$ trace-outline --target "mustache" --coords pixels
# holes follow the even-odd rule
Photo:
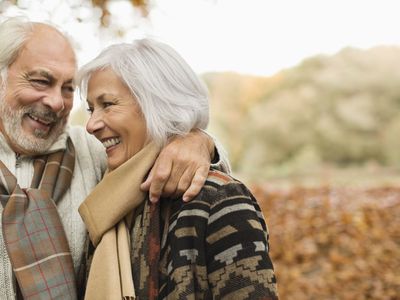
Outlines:
[[[56,113],[50,109],[45,107],[24,107],[22,110],[24,114],[28,114],[45,121],[51,123],[55,123],[61,120],[61,116],[60,118],[57,113]]]

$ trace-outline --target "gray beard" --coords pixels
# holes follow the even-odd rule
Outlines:
[[[63,132],[64,132],[66,123],[63,118],[58,118],[54,112],[47,108],[38,109],[33,106],[23,107],[19,109],[15,110],[8,105],[3,97],[0,97],[0,113],[5,133],[10,141],[15,145],[29,153],[42,153],[46,152]],[[36,129],[33,135],[25,132],[22,127],[22,122],[23,118],[27,113],[31,113],[49,120],[57,121],[52,126],[49,132],[45,132],[41,130]]]

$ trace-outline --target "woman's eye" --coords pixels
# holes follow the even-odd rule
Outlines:
[[[103,107],[106,108],[113,105],[115,103],[109,102],[103,102]]]
[[[74,93],[75,89],[73,86],[66,86],[62,88],[67,92],[72,93]]]

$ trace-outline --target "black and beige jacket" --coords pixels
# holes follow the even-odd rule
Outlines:
[[[159,202],[159,221],[148,225],[152,217],[149,208],[151,204],[147,201],[137,213],[131,232],[132,243],[131,260],[136,293],[139,299],[148,299],[149,282],[152,272],[149,260],[156,258],[158,262],[156,268],[158,299],[278,299],[277,286],[272,262],[269,255],[268,230],[259,206],[251,193],[242,183],[227,175],[218,171],[211,171],[203,189],[192,201],[185,203],[180,199],[171,200],[165,199]],[[159,241],[149,240],[149,228],[154,226],[160,230]],[[158,251],[151,251],[158,248]]]

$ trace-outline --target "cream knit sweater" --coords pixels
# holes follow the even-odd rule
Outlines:
[[[101,179],[106,167],[106,160],[104,148],[95,138],[87,134],[85,130],[81,127],[68,127],[66,133],[61,136],[48,152],[52,152],[65,148],[66,140],[69,134],[75,146],[76,156],[75,168],[73,177],[70,188],[58,204],[58,211],[64,226],[70,247],[76,272],[81,261],[85,237],[85,226],[78,212],[78,207],[92,189]],[[13,152],[6,142],[2,134],[0,132],[0,159],[17,178],[19,184],[22,188],[29,187],[33,174],[33,161],[32,157],[24,156],[17,158],[15,152]],[[12,272],[10,263],[3,240],[1,224],[2,207],[0,204],[0,300],[7,300],[15,299],[12,278]]]

